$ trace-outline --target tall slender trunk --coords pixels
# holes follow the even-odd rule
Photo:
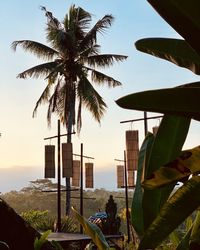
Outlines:
[[[71,191],[70,178],[68,177],[67,176],[65,180],[66,182],[66,215],[69,215],[70,214],[71,206]],[[67,142],[70,143],[72,142],[71,136],[72,130],[72,125],[69,125],[67,129],[68,136],[67,137]]]
[[[70,143],[72,142],[72,128],[74,123],[75,125],[75,107],[76,93],[75,86],[76,76],[71,75],[73,76],[70,77],[71,81],[68,81],[68,76],[66,82],[68,82],[67,86],[66,84],[68,94],[65,106],[66,105],[68,106],[67,111],[68,120],[67,131],[67,142]],[[66,215],[68,215],[70,214],[71,204],[71,191],[70,178],[67,178],[66,176]]]

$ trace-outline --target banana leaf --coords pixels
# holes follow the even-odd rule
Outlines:
[[[191,233],[193,226],[194,225],[192,225],[181,240],[176,249],[177,250],[190,250],[189,246],[189,242],[191,234]]]
[[[195,176],[190,179],[172,195],[170,199],[164,204],[158,216],[157,217],[146,231],[139,245],[138,250],[150,249],[154,249],[179,225],[194,211],[197,209],[200,204],[200,194],[199,196],[200,188],[200,176]]]
[[[121,107],[127,109],[131,109],[168,114],[172,115],[183,116],[194,119],[200,121],[200,87],[180,87],[178,88],[170,88],[154,90],[145,91],[132,94],[128,95],[117,100],[116,103]]]
[[[147,179],[143,181],[142,186],[145,188],[152,189],[160,187],[183,180],[184,181],[192,174],[198,174],[200,171],[200,146],[199,146],[189,150],[184,150],[178,158],[171,162],[161,167],[156,171]]]
[[[191,249],[195,244],[195,247],[197,247],[197,245],[200,250],[200,211],[198,211],[196,215],[192,230],[190,238],[190,245]]]
[[[165,21],[169,23],[169,25],[173,27],[186,41],[198,54],[200,57],[200,21],[199,23],[200,17],[200,1],[198,0],[147,0]]]
[[[95,245],[97,246],[99,250],[109,250],[111,249],[108,244],[105,238],[105,237],[100,229],[97,225],[91,223],[83,217],[73,208],[72,209],[72,210],[75,216],[79,222],[82,226],[86,234],[90,236]]]
[[[185,41],[180,39],[162,38],[145,38],[147,39],[143,39],[136,41],[135,45],[137,49],[138,50],[143,52],[169,61],[181,67],[187,68],[197,75],[200,75],[200,57]]]
[[[154,140],[154,135],[150,133],[148,133],[143,142],[139,152],[138,161],[137,178],[136,185],[134,193],[132,202],[131,215],[131,221],[133,226],[139,237],[141,237],[144,233],[144,224],[143,217],[144,219],[143,211],[144,213],[143,206],[143,189],[141,185],[141,180],[142,182],[145,166],[145,161],[149,156],[150,151]]]
[[[168,115],[164,115],[155,138],[148,161],[145,166],[145,170],[144,179],[149,178],[152,174],[154,172],[160,168],[160,167],[177,158],[180,154],[188,132],[190,124],[190,120],[189,118],[173,116]],[[149,190],[147,189],[144,190],[143,198],[144,220],[144,229],[146,230],[158,214],[161,208],[168,198],[176,184],[172,184],[160,189]]]
[[[199,81],[197,82],[188,83],[176,86],[176,88],[188,88],[186,87],[193,88],[200,88],[200,82]]]
[[[180,241],[180,237],[177,231],[175,229],[169,236],[170,244],[171,242],[174,247],[179,245]]]

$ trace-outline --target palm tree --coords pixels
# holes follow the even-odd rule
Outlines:
[[[50,125],[52,113],[56,113],[62,122],[66,127],[68,135],[67,142],[71,142],[71,134],[73,126],[77,124],[77,131],[80,132],[82,124],[81,117],[82,106],[91,112],[95,120],[100,121],[104,113],[107,106],[103,99],[94,88],[93,83],[99,85],[105,84],[109,87],[115,87],[121,85],[120,82],[105,74],[95,69],[98,68],[105,68],[111,66],[115,62],[119,62],[125,60],[128,56],[112,54],[100,54],[100,45],[97,44],[97,33],[103,33],[111,26],[114,19],[112,15],[105,15],[102,19],[98,20],[94,26],[89,29],[89,26],[92,20],[90,13],[79,7],[72,5],[62,22],[55,18],[51,12],[47,11],[45,7],[40,7],[45,12],[47,19],[46,37],[50,47],[35,41],[26,40],[14,41],[11,46],[16,51],[17,45],[21,46],[24,50],[30,52],[43,59],[48,62],[37,65],[22,72],[17,76],[20,78],[35,77],[33,78],[43,77],[47,82],[46,87],[37,102],[32,116],[35,116],[38,106],[44,103],[48,103],[47,121]],[[66,213],[68,214],[70,210],[70,192],[67,192],[66,205]],[[66,177],[66,186],[70,188],[70,179]]]

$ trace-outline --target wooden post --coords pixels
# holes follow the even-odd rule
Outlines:
[[[80,166],[81,164],[80,169],[80,213],[82,217],[83,215],[83,143],[81,143],[81,147]],[[80,227],[80,231],[81,235],[83,233],[83,229],[81,225]]]
[[[145,110],[144,115],[144,131],[145,137],[147,135],[148,131],[148,125],[147,120],[148,120],[147,116],[147,112]]]
[[[58,180],[56,181],[58,182],[57,187],[57,229],[59,233],[61,230],[61,181],[60,164],[60,120],[58,120],[58,135],[57,139],[58,153],[58,161],[57,176]]]
[[[67,136],[70,134],[69,133],[60,135],[60,120],[58,120],[58,134],[55,136],[48,137],[43,139],[46,140],[57,138],[57,145],[58,149],[57,154],[58,154],[57,159],[58,163],[57,161],[58,166],[57,171],[57,226],[56,224],[58,232],[61,231],[61,178],[60,155],[60,140],[61,136]],[[73,132],[69,135],[74,134],[75,134],[75,132]],[[65,188],[68,189],[68,187]]]
[[[124,151],[124,164],[125,180],[125,191],[126,207],[126,212],[127,228],[127,237],[128,237],[127,241],[129,244],[130,240],[130,228],[129,223],[130,225],[129,218],[129,214],[128,199],[128,191],[127,178],[127,174],[126,159],[126,151]]]

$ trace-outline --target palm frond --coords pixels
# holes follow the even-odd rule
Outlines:
[[[24,50],[32,53],[38,57],[39,58],[41,58],[45,60],[51,60],[57,56],[58,56],[58,51],[45,45],[35,41],[27,40],[21,40],[19,41],[15,41],[11,44],[11,48],[15,51],[16,51],[17,46],[21,46]]]
[[[57,18],[55,18],[51,12],[47,11],[45,7],[41,7],[41,9],[45,11],[47,18],[48,22],[46,32],[47,30],[47,41],[51,43],[51,45],[59,51],[59,53],[63,55],[63,54],[68,53],[67,50],[71,50],[70,49],[72,46],[72,41],[71,36],[67,31],[66,33],[65,26],[60,22],[59,22]]]
[[[85,61],[89,66],[96,67],[100,67],[105,68],[114,64],[114,62],[120,62],[128,58],[127,57],[127,56],[122,55],[110,54],[100,54],[98,55],[88,56]]]
[[[91,73],[91,77],[92,81],[98,84],[99,85],[103,85],[107,84],[108,87],[112,87],[121,86],[122,84],[122,83],[109,76],[98,71],[87,67],[82,67],[84,68],[88,71],[92,72]]]
[[[88,27],[88,26],[91,21],[91,17],[90,13],[87,12],[83,9],[79,7],[77,9],[73,4],[70,8],[68,15],[66,15],[64,20],[63,23],[63,24],[65,28],[65,32],[70,34],[71,40],[72,42],[73,40],[73,44],[77,44],[76,45],[80,43],[84,37],[86,32],[84,31],[89,28]]]
[[[89,26],[91,22],[91,14],[83,9],[84,8],[78,7],[78,13],[77,17],[78,25],[80,28],[80,29],[84,31],[89,28]]]
[[[82,98],[80,95],[79,98],[78,110],[77,115],[77,131],[79,135],[82,125]]]
[[[82,103],[92,114],[95,119],[100,123],[100,121],[104,114],[107,106],[103,100],[103,99],[94,88],[87,78],[83,75],[82,75],[81,79],[78,84],[77,89],[77,93],[78,97],[81,97]]]
[[[58,70],[55,68],[54,70],[50,72],[50,74],[46,76],[45,80],[48,80],[49,83],[55,83],[57,78],[60,74],[59,70]]]
[[[72,59],[76,58],[78,50],[76,49],[78,48],[76,40],[74,36],[74,32],[62,30],[54,29],[50,28],[52,29],[47,29],[47,38],[48,42],[50,42],[52,47],[59,51],[59,55],[61,58],[66,60],[67,59],[74,60]]]
[[[80,61],[84,62],[86,57],[94,55],[98,55],[100,52],[100,46],[97,44],[93,45],[95,46],[90,46],[87,48],[83,48],[83,51],[82,48],[79,48],[80,57],[79,60]]]
[[[62,114],[60,112],[61,109],[60,108],[58,105],[60,102],[60,100],[59,100],[61,97],[60,93],[61,85],[61,80],[62,82],[61,78],[59,79],[58,80],[53,93],[50,99],[49,100],[49,104],[47,114],[47,119],[49,127],[51,124],[51,118],[52,112],[53,114],[56,110],[56,112],[61,119],[62,119]]]
[[[81,48],[87,48],[89,44],[90,46],[96,43],[97,41],[97,33],[99,33],[103,34],[105,31],[105,30],[111,26],[113,21],[114,21],[114,17],[111,15],[105,15],[103,18],[98,21],[97,22],[93,27],[85,36],[83,40],[80,45]]]
[[[65,81],[63,80],[58,83],[57,84],[54,90],[54,92],[49,100],[49,105],[47,115],[48,125],[51,121],[51,117],[52,113],[56,113],[64,125],[65,124],[67,127],[69,123],[73,125],[75,124],[75,95],[76,95],[73,83],[68,82],[65,78]]]
[[[93,29],[96,29],[96,32],[102,33],[106,32],[104,31],[109,28],[112,24],[114,20],[114,17],[111,15],[108,14],[106,15],[96,23],[94,27],[97,27]]]
[[[47,11],[45,7],[43,6],[41,6],[41,10],[46,12],[45,13],[45,14],[47,18],[48,23],[47,25],[52,27],[59,28],[61,24],[60,23],[57,18],[54,17],[52,13],[52,12]]]
[[[35,117],[35,114],[36,116],[38,106],[40,106],[41,105],[49,102],[49,100],[52,84],[53,86],[53,83],[49,83],[49,85],[48,83],[42,94],[36,103],[35,108],[34,108],[32,116]]]
[[[22,78],[24,79],[28,77],[38,78],[41,77],[45,77],[47,76],[57,67],[58,63],[56,62],[49,62],[51,63],[46,63],[35,66],[24,71],[17,75],[19,76],[16,77],[20,78]]]
[[[69,24],[74,22],[82,31],[84,31],[89,28],[89,25],[91,21],[91,14],[80,7],[77,7],[76,9],[75,5],[70,6],[69,15],[66,15],[64,21],[64,25],[66,30],[69,29]]]

